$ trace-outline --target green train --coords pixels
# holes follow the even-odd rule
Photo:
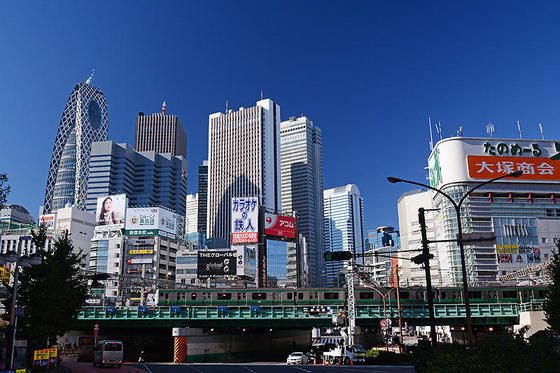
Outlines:
[[[260,288],[239,288],[219,289],[158,289],[156,296],[157,305],[161,306],[176,305],[185,306],[264,305],[296,305],[309,306],[332,305],[343,305],[347,298],[346,288]],[[548,288],[541,286],[528,286],[526,287],[474,287],[469,289],[469,298],[472,303],[520,303],[544,299]],[[434,303],[463,303],[462,287],[443,287],[434,289]],[[422,303],[427,303],[427,293],[425,288],[419,287],[399,288],[401,304]],[[356,304],[362,305],[383,304],[382,296],[374,290],[366,288],[355,288]],[[386,299],[387,304],[397,303],[397,296],[396,291],[391,291]]]

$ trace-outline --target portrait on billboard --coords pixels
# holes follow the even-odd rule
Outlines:
[[[97,198],[96,221],[96,225],[100,226],[115,225],[124,225],[125,220],[126,199],[126,195],[122,194],[123,195],[116,195],[101,197]]]

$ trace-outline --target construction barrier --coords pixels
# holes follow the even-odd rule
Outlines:
[[[178,364],[179,363],[186,363],[188,355],[187,344],[187,328],[173,328],[172,334],[174,338],[174,363]]]

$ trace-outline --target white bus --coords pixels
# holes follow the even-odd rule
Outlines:
[[[97,343],[94,350],[93,366],[118,366],[118,368],[121,368],[123,357],[123,345],[121,341],[115,340],[104,340]]]

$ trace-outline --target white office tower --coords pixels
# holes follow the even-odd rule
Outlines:
[[[286,212],[297,212],[298,232],[304,236],[307,245],[306,262],[309,266],[309,281],[311,287],[320,287],[324,286],[323,238],[323,186],[322,142],[321,129],[313,126],[313,122],[306,117],[296,118],[292,116],[289,120],[282,122],[280,127],[282,192],[282,210]]]
[[[198,222],[198,194],[188,194],[186,198],[186,206],[185,229],[185,234],[191,234],[197,232]]]
[[[409,259],[420,254],[422,251],[412,252],[408,250],[422,250],[421,232],[418,217],[418,209],[422,207],[425,209],[433,209],[433,192],[419,189],[402,194],[398,201],[398,214],[401,245],[401,252],[400,254],[402,259],[400,277],[401,284],[409,286],[426,286],[426,280],[424,266],[416,264]],[[445,263],[441,266],[438,253],[438,248],[437,244],[429,244],[429,252],[435,256],[430,262],[432,285],[436,286],[443,285],[442,278],[442,270],[449,278],[449,263]],[[425,216],[427,231],[427,240],[436,240],[435,221],[440,215],[433,211],[426,211]]]
[[[324,190],[323,194],[324,200],[324,229],[325,251],[349,251],[360,254],[364,254],[363,200],[357,185],[350,184],[345,186]],[[344,281],[341,272],[344,266],[344,262],[340,261],[325,262],[326,280],[326,286],[331,287],[342,285]]]
[[[255,196],[259,198],[259,205],[269,210],[276,211],[281,209],[280,158],[280,107],[268,98],[257,102],[255,107],[241,108],[237,111],[230,110],[226,113],[214,113],[209,116],[209,128],[207,234],[208,238],[219,238],[230,242],[231,208],[231,197],[251,197]]]

